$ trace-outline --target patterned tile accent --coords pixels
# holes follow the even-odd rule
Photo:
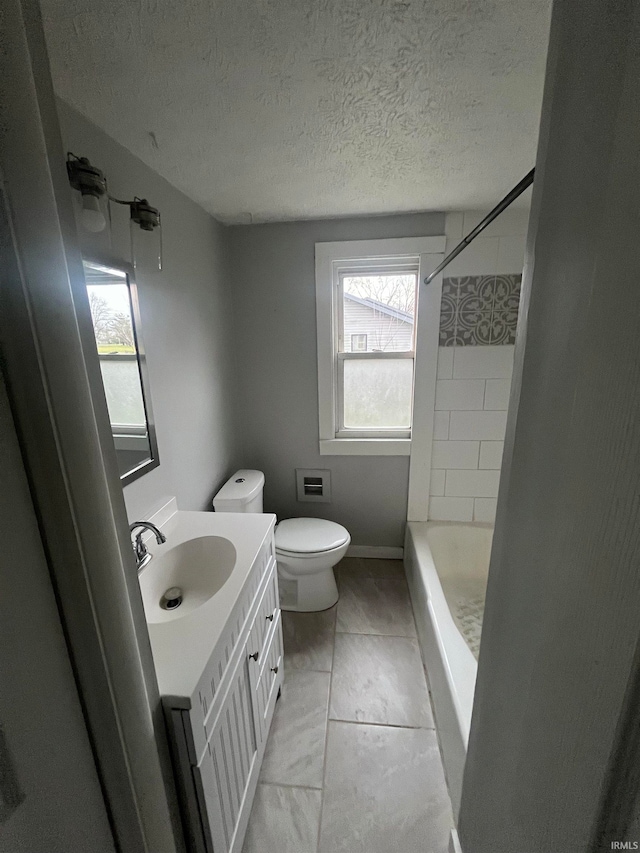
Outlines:
[[[521,274],[472,276],[443,279],[440,324],[440,346],[491,345],[514,344],[520,295]]]

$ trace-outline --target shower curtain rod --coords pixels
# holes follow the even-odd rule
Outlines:
[[[526,189],[533,183],[535,170],[536,169],[532,169],[491,211],[445,258],[436,269],[427,276],[424,280],[424,284],[428,284],[490,224],[497,217]]]

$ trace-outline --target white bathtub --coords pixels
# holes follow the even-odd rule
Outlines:
[[[443,522],[410,522],[407,526],[405,541],[404,560],[422,653],[427,670],[454,813],[457,817],[470,726],[477,665],[472,647],[477,647],[487,578],[493,529],[490,525]]]

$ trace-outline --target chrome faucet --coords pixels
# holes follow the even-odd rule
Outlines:
[[[135,538],[132,544],[136,560],[137,568],[138,572],[148,564],[152,557],[142,539],[144,530],[147,529],[153,532],[158,544],[166,543],[166,537],[157,526],[150,522],[144,521],[138,521],[131,524],[129,529],[131,533],[138,528],[142,528]]]

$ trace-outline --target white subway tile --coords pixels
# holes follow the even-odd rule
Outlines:
[[[453,367],[454,347],[439,347],[438,352],[437,377],[439,379],[453,379]]]
[[[483,230],[481,239],[488,237],[517,236],[525,240],[528,228],[529,211],[523,204],[523,208],[511,208],[505,211]],[[487,211],[479,211],[465,211],[463,228],[465,236],[486,217]],[[527,190],[522,197],[523,200],[530,197],[531,190]],[[516,272],[516,270],[507,270],[507,272]]]
[[[430,495],[435,496],[443,496],[445,487],[445,471],[432,468],[430,478]]]
[[[482,441],[480,444],[479,469],[490,469],[499,470],[501,466],[504,445],[504,441]]]
[[[478,467],[479,451],[479,442],[475,441],[434,441],[432,452],[432,466],[435,468],[452,469],[473,469]]]
[[[449,436],[449,427],[450,415],[449,411],[435,411],[434,416],[433,440],[446,440]]]
[[[445,488],[445,495],[449,497],[497,497],[500,473],[499,471],[485,470],[447,470]]]
[[[508,407],[511,382],[511,378],[506,379],[487,379],[484,400],[484,409],[489,410],[501,410],[506,411]]]
[[[474,502],[472,498],[431,497],[429,503],[429,510],[428,515],[431,520],[444,521],[459,521],[464,522],[473,520],[473,516]]]
[[[514,351],[513,345],[499,345],[497,346],[462,346],[454,348],[454,361],[453,376],[457,379],[477,379],[510,378],[512,374]]]
[[[435,410],[473,410],[482,409],[484,404],[485,382],[481,379],[451,379],[447,380],[438,380],[436,384]]]
[[[496,274],[499,243],[499,239],[495,237],[480,237],[475,240],[459,255],[451,261],[444,272],[444,277],[454,277],[474,275],[491,275]],[[461,241],[447,237],[446,246],[446,253],[450,252]]]
[[[495,523],[495,521],[497,502],[497,498],[475,498],[474,503],[474,521]]]
[[[445,215],[445,234],[447,238],[454,240],[460,241],[464,235],[463,229],[464,225],[464,212],[450,212]]]
[[[480,222],[486,217],[487,212],[479,210],[467,210],[463,212],[464,219],[463,220],[463,230],[465,235],[469,233],[480,224]],[[483,239],[487,236],[486,229],[485,229],[483,238],[477,238],[479,239]],[[499,236],[494,234],[493,236]]]
[[[499,241],[497,268],[498,274],[522,274],[524,263],[524,258],[526,242],[526,236],[500,236]]]
[[[449,440],[478,440],[503,441],[505,436],[507,413],[499,411],[454,411],[450,413]]]

